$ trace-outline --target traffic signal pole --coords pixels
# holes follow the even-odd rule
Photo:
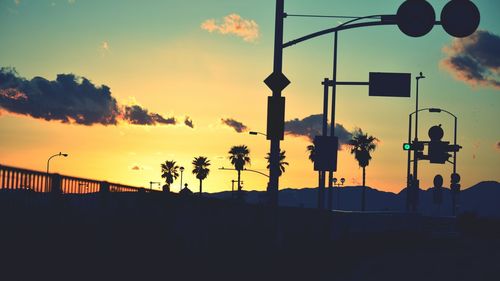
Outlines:
[[[270,138],[270,173],[268,187],[269,200],[271,205],[276,206],[278,205],[279,170],[280,138],[279,134],[267,134]],[[276,0],[275,29],[273,69],[273,73],[278,74],[282,74],[282,65],[283,43],[283,32],[284,10],[284,0]],[[272,89],[272,98],[280,98],[282,89],[278,87]]]

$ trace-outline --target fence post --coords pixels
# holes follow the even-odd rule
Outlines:
[[[51,180],[50,191],[52,194],[57,195],[62,194],[61,177],[59,174],[51,174],[50,177]]]
[[[100,181],[100,186],[99,193],[104,194],[109,193],[110,185],[108,182],[104,181],[102,181],[101,183]]]

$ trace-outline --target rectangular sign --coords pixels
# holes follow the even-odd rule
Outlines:
[[[267,139],[269,140],[277,138],[283,141],[284,137],[284,129],[285,107],[285,97],[276,97],[270,96],[268,98],[267,133],[266,131]]]
[[[411,83],[411,73],[391,73],[369,72],[369,96],[401,97],[410,97]]]
[[[314,154],[314,171],[330,171],[335,172],[337,169],[337,164],[338,142],[338,137],[334,136],[316,136],[314,140],[315,149]]]

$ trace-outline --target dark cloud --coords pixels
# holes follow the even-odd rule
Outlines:
[[[13,68],[0,68],[0,109],[13,113],[28,115],[34,118],[44,119],[48,121],[54,120],[66,123],[72,123],[84,125],[100,124],[105,125],[116,125],[120,120],[133,124],[141,125],[176,124],[176,119],[172,117],[166,118],[157,113],[152,113],[138,105],[126,106],[121,106],[111,94],[110,88],[104,85],[98,87],[84,77],[78,77],[72,74],[58,74],[56,80],[50,81],[41,77],[36,77],[30,80],[20,77]]]
[[[7,111],[15,113],[28,115],[32,117],[48,120],[56,120],[66,123],[72,122],[84,125],[89,125],[97,123],[105,125],[113,125],[117,123],[117,116],[121,112],[116,100],[111,95],[109,87],[105,86],[97,87],[88,80],[84,78],[79,78],[72,74],[59,74],[53,82],[40,77],[36,77],[31,80],[27,80],[18,76],[14,69],[4,68],[0,68],[0,106]]]
[[[191,117],[186,117],[184,121],[184,124],[189,127],[192,128],[194,128],[194,125],[192,119],[189,118]]]
[[[163,124],[169,124],[176,125],[176,119],[172,117],[167,119],[156,113],[149,113],[147,109],[145,109],[138,105],[134,105],[130,106],[124,106],[123,119],[132,124],[141,125],[154,125],[158,123]]]
[[[311,141],[313,141],[316,135],[322,135],[322,124],[323,118],[322,114],[317,114],[315,115],[311,115],[303,119],[293,119],[285,122],[285,132],[290,135],[307,137]],[[344,126],[336,122],[335,129],[335,134],[339,139],[339,143],[342,145],[348,143],[352,136],[352,133],[346,130]],[[330,128],[328,125],[328,131]]]
[[[500,151],[500,141],[496,143],[496,146],[495,146],[498,151]]]
[[[442,67],[454,75],[456,79],[463,81],[473,86],[485,86],[500,89],[500,81],[499,77],[500,71],[500,37],[487,31],[479,30],[470,36],[463,38],[454,38],[450,46],[446,46],[442,49],[448,56],[440,62]]]
[[[135,171],[142,170],[142,168],[136,165],[130,168]]]
[[[248,127],[245,125],[243,123],[231,118],[226,118],[228,119],[221,118],[221,122],[225,125],[226,125],[232,128],[237,132],[240,133],[248,131]]]

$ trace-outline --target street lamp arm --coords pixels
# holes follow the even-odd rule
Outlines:
[[[379,18],[384,15],[372,15],[370,16],[359,17],[332,28],[327,29],[309,34],[291,41],[287,42],[283,44],[283,48],[285,48],[299,43],[307,40],[327,34],[343,30],[355,28],[360,27],[370,26],[385,25],[390,25],[395,24],[395,22],[389,21],[377,21],[360,23],[352,24],[351,23],[362,19]]]
[[[289,47],[291,46],[307,40],[327,34],[350,29],[362,27],[376,26],[389,25],[397,25],[397,22],[394,20],[383,20],[382,17],[395,18],[395,15],[372,15],[370,16],[360,17],[347,22],[332,28],[327,29],[309,34],[299,38],[290,41],[283,44],[283,48]],[[358,20],[367,19],[371,18],[381,18],[381,20],[379,21],[374,21],[358,23],[350,24],[350,23]],[[435,21],[434,25],[441,25],[441,21]]]
[[[248,169],[244,168],[246,169],[242,169],[241,171],[247,171],[257,173],[264,176],[269,178],[269,175],[266,174],[255,170]],[[221,167],[221,168],[218,169],[221,170],[232,170],[237,171],[237,169],[234,169]]]
[[[255,135],[259,134],[267,137],[268,136],[264,133],[256,131],[250,131],[249,134],[254,135]]]

